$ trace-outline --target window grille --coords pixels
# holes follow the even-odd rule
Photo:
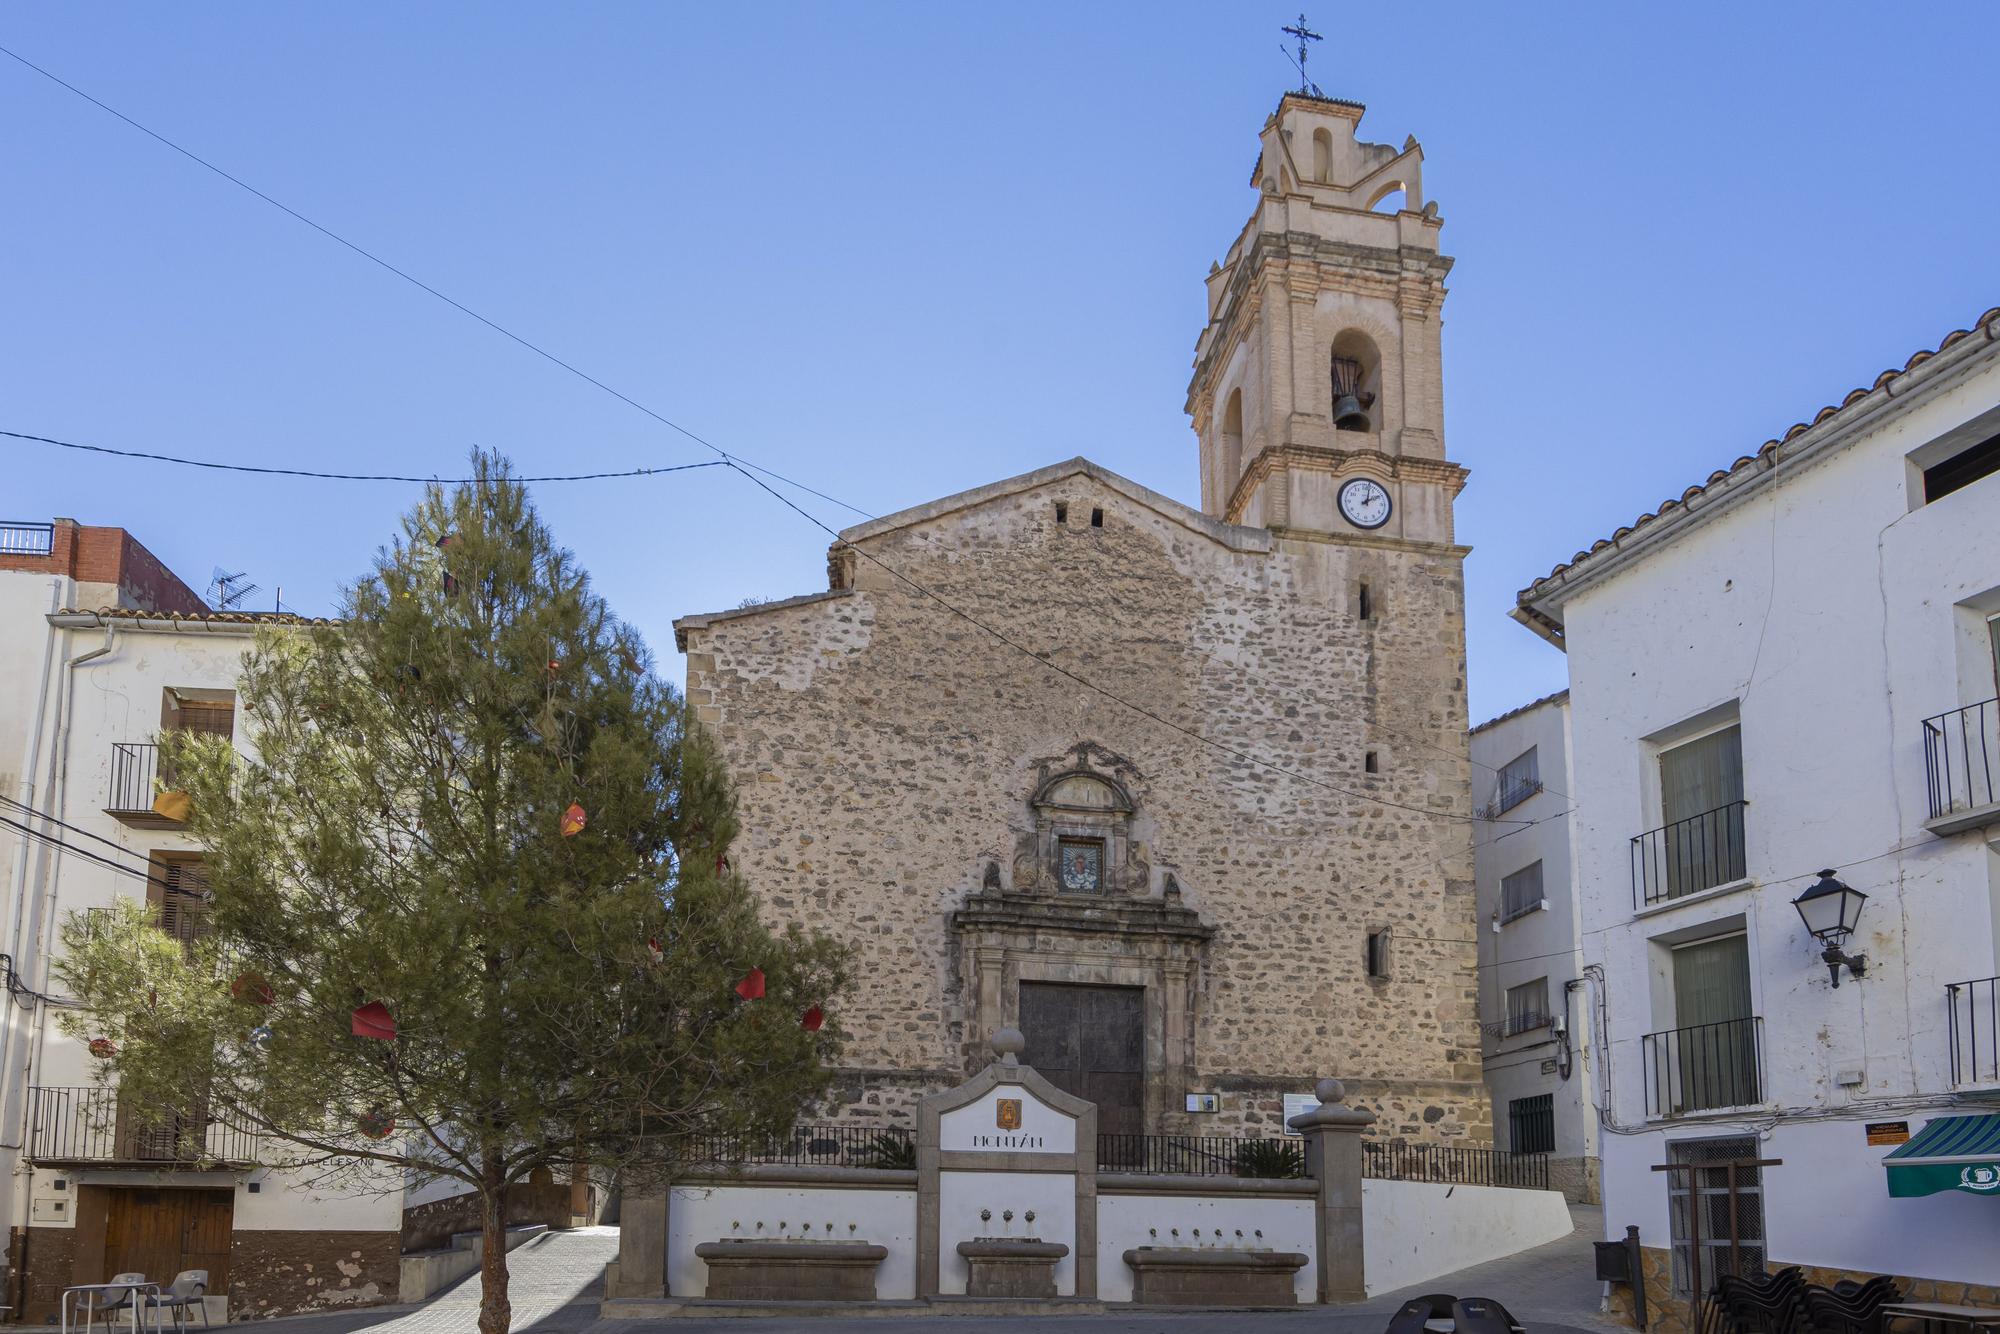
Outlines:
[[[1552,1153],[1555,1147],[1552,1093],[1509,1100],[1508,1109],[1511,1149],[1517,1153]]]
[[[1695,1164],[1694,1171],[1668,1171],[1674,1296],[1685,1299],[1694,1297],[1694,1223],[1699,1227],[1701,1287],[1712,1290],[1719,1275],[1763,1276],[1765,1272],[1765,1237],[1760,1168],[1734,1168],[1735,1188],[1733,1209],[1728,1162],[1754,1160],[1760,1156],[1755,1137],[1681,1140],[1670,1145],[1670,1162]]]
[[[1492,805],[1492,813],[1497,814],[1512,808],[1542,790],[1538,764],[1538,749],[1531,747],[1499,770],[1495,796]]]

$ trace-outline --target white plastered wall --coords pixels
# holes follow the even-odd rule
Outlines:
[[[916,1190],[827,1188],[799,1186],[679,1185],[671,1189],[667,1257],[669,1291],[677,1297],[698,1296],[706,1291],[707,1265],[695,1255],[695,1247],[705,1242],[738,1239],[861,1241],[884,1246],[889,1252],[876,1271],[877,1295],[882,1300],[913,1300],[916,1295]]]
[[[1573,1231],[1570,1215],[1561,1194],[1549,1191],[1369,1179],[1363,1182],[1364,1280],[1369,1296],[1422,1283],[1437,1276],[1504,1257],[1559,1239]]]
[[[1145,1247],[1190,1247],[1208,1250],[1259,1250],[1304,1253],[1308,1263],[1298,1271],[1294,1291],[1301,1304],[1314,1301],[1317,1279],[1313,1199],[1271,1199],[1225,1196],[1114,1195],[1100,1192],[1098,1199],[1098,1296],[1108,1302],[1131,1301],[1134,1277],[1123,1256],[1127,1250]]]

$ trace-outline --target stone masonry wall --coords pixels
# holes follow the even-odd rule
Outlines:
[[[829,931],[856,949],[856,983],[831,1009],[849,1036],[839,1095],[855,1120],[886,1120],[967,1074],[969,997],[947,921],[995,862],[1009,889],[1038,771],[1088,742],[1123,759],[1134,803],[1133,857],[1157,898],[1169,873],[1214,936],[1193,984],[1194,1091],[1220,1091],[1221,1115],[1174,1115],[1158,1130],[1221,1133],[1278,1128],[1282,1096],[1337,1073],[1390,1137],[1490,1144],[1492,1122],[1480,1076],[1470,832],[1468,812],[1461,551],[1387,541],[1278,539],[1269,553],[1237,550],[1082,473],[863,540],[869,552],[1039,654],[1159,716],[1304,778],[1221,753],[1048,671],[862,560],[846,593],[730,614],[685,628],[689,700],[719,740],[736,776],[743,832],[734,857],[773,920]],[[1365,937],[1389,930],[1388,977],[1366,977]],[[1369,582],[1373,617],[1356,618],[1356,583]]]
[[[400,1232],[278,1231],[235,1231],[231,1245],[229,1302],[231,1321],[374,1305],[396,1301],[400,1286],[401,1252]]]

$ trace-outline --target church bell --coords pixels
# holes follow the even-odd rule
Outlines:
[[[1360,392],[1362,369],[1360,362],[1352,358],[1334,357],[1331,362],[1334,397],[1333,418],[1335,429],[1345,431],[1366,431],[1370,429],[1370,421],[1365,410],[1373,402],[1373,395]]]

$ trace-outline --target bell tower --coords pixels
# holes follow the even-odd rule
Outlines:
[[[1247,224],[1207,280],[1208,321],[1198,341],[1186,407],[1200,441],[1203,512],[1307,540],[1384,539],[1447,544],[1453,541],[1451,508],[1467,474],[1444,457],[1440,361],[1441,308],[1451,261],[1437,250],[1441,221],[1422,193],[1422,149],[1412,137],[1399,149],[1357,140],[1362,105],[1296,91],[1285,95],[1261,132],[1261,150],[1251,182],[1260,195]]]

